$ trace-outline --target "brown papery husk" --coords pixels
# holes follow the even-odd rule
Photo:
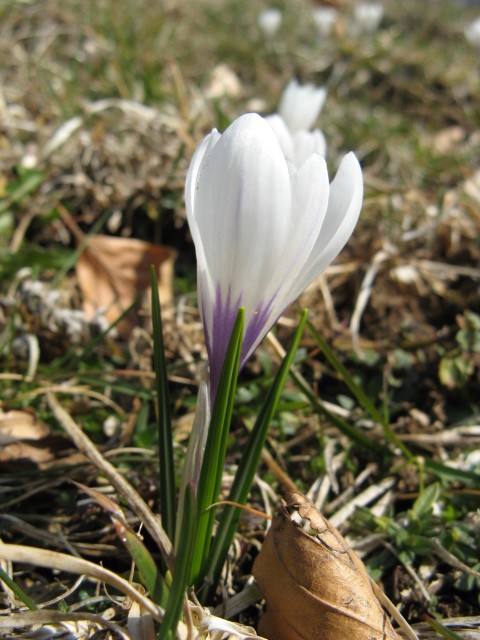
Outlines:
[[[259,634],[271,640],[400,640],[373,592],[369,577],[361,560],[348,546],[341,535],[316,508],[310,500],[301,494],[291,493],[274,519],[253,569],[253,573],[266,600],[267,610],[260,621]],[[308,524],[308,532],[291,517],[294,512],[298,513],[303,524]]]

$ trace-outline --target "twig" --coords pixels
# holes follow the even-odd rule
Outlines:
[[[414,581],[422,595],[428,604],[431,602],[431,597],[422,581],[414,569],[409,565],[402,561],[398,554],[391,544],[384,540],[383,539],[382,543],[385,548],[398,560],[399,560],[406,571]]]
[[[360,351],[359,344],[359,334],[361,319],[371,295],[373,287],[373,283],[378,272],[379,266],[390,257],[390,253],[382,249],[376,253],[363,279],[361,287],[350,322],[350,328],[353,347],[357,353]]]
[[[470,575],[476,578],[477,580],[480,579],[480,573],[459,560],[456,556],[451,553],[440,544],[437,540],[433,539],[432,541],[435,552],[441,560],[445,562],[454,568]]]
[[[298,491],[298,489],[292,480],[288,476],[281,468],[270,453],[266,449],[262,449],[262,458],[269,468],[274,474],[277,478],[284,486],[287,490],[292,491]]]
[[[406,637],[410,640],[419,640],[417,635],[398,609],[383,592],[374,581],[370,577],[370,583],[375,595],[381,604],[395,620]]]

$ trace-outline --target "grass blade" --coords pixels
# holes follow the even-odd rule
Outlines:
[[[1,566],[0,568],[0,580],[4,582],[7,586],[15,595],[18,599],[22,601],[29,610],[34,611],[38,610],[38,608],[34,601],[26,594],[23,590],[8,574]]]
[[[341,417],[331,412],[315,395],[311,390],[303,385],[300,381],[296,380],[301,390],[308,398],[314,411],[318,414],[323,416],[341,432],[351,440],[363,448],[371,451],[377,455],[383,457],[391,457],[390,453],[387,448],[365,435],[364,433]]]
[[[76,346],[73,346],[70,351],[54,360],[51,364],[52,371],[62,371],[71,370],[78,366],[82,362],[86,361],[91,355],[95,353],[96,349],[116,326],[129,314],[137,302],[135,301],[123,311],[119,317],[97,336],[86,345],[85,348],[79,350]]]
[[[176,630],[180,618],[185,595],[189,580],[191,563],[195,542],[195,523],[197,519],[195,511],[195,501],[192,488],[185,493],[185,507],[183,513],[183,525],[179,535],[179,552],[176,557],[175,568],[173,574],[173,579],[159,635],[159,640],[174,640],[176,636]]]
[[[401,450],[407,460],[411,461],[415,460],[414,456],[405,445],[396,435],[384,417],[376,408],[371,400],[357,384],[352,377],[346,368],[338,359],[311,322],[307,322],[307,326],[310,333],[325,356],[330,365],[334,368],[359,403],[375,422],[381,426],[387,438],[397,447]]]
[[[165,606],[166,602],[166,595],[168,591],[166,584],[151,554],[135,532],[131,528],[121,526],[121,532],[123,535],[123,541],[138,570],[142,582],[148,591],[150,598],[161,606]]]
[[[45,175],[44,173],[34,169],[27,170],[20,168],[20,177],[13,183],[9,187],[7,196],[0,201],[0,214],[5,212],[13,205],[21,203],[25,197],[31,194],[38,189],[45,180]]]
[[[425,616],[425,620],[434,630],[439,635],[447,640],[463,640],[463,637],[457,634],[443,625],[440,621],[436,620],[429,616]]]
[[[290,375],[304,395],[305,395],[314,412],[325,417],[345,435],[360,446],[369,450],[382,457],[389,457],[390,453],[386,447],[371,439],[353,425],[350,424],[345,420],[329,411],[325,405],[318,399],[315,393],[298,371],[293,366],[290,371]]]
[[[101,473],[106,476],[118,492],[140,519],[148,530],[161,552],[166,564],[171,572],[174,567],[174,557],[172,545],[158,518],[125,478],[101,453],[93,443],[60,404],[53,393],[47,390],[45,394],[49,405],[55,417],[76,446]]]
[[[173,542],[175,534],[175,479],[170,402],[165,353],[163,339],[163,331],[157,278],[155,269],[152,265],[151,272],[153,340],[154,344],[154,366],[156,379],[157,401],[157,418],[159,438],[159,468],[160,490],[160,507],[163,526],[168,536]]]
[[[431,473],[440,478],[443,478],[450,481],[472,484],[480,487],[480,474],[470,471],[453,467],[434,460],[426,459],[425,458],[424,463],[425,468]]]

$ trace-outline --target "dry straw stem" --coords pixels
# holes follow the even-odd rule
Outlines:
[[[54,551],[20,545],[0,543],[0,557],[5,560],[17,563],[24,563],[64,572],[68,572],[81,575],[86,575],[106,583],[116,588],[133,601],[137,602],[159,621],[163,616],[163,610],[136,590],[134,585],[113,572],[93,563],[83,559]],[[0,628],[6,628],[1,626],[3,618],[0,617]],[[77,619],[86,619],[81,617]]]
[[[254,566],[254,575],[266,599],[267,611],[260,621],[259,632],[272,640],[305,640],[318,636],[325,640],[343,640],[350,637],[360,640],[400,640],[382,608],[378,597],[400,624],[405,635],[411,640],[418,640],[415,634],[389,601],[371,581],[361,560],[348,546],[338,531],[322,515],[308,498],[298,493],[290,493],[288,502],[280,510],[275,518]]]
[[[125,411],[116,403],[106,395],[89,388],[87,385],[80,385],[60,384],[56,385],[40,386],[30,391],[23,396],[26,399],[32,399],[38,396],[46,394],[48,396],[54,393],[59,393],[73,395],[82,395],[104,403],[112,409],[123,418],[126,417]],[[40,384],[45,384],[42,380]]]
[[[66,411],[62,407],[52,393],[47,392],[47,400],[56,418],[68,434],[77,447],[101,473],[105,475],[118,492],[128,503],[132,509],[141,520],[157,544],[171,572],[174,567],[174,556],[171,543],[160,522],[159,517],[154,514],[135,490],[116,469],[111,463],[107,461]]]
[[[53,623],[62,624],[62,630],[65,630],[64,624],[67,622],[84,622],[88,621],[94,623],[95,632],[100,627],[104,627],[118,634],[118,637],[127,640],[133,640],[131,636],[124,632],[121,627],[113,622],[106,620],[99,615],[92,613],[63,613],[59,611],[51,611],[47,609],[41,611],[26,611],[7,618],[0,618],[0,631],[10,629],[14,629],[23,628],[29,626],[37,626],[42,625],[42,631],[45,632],[44,625]],[[50,637],[55,637],[52,629]],[[48,637],[39,635],[38,637]],[[35,634],[30,637],[35,638]],[[71,635],[66,637],[75,637]],[[86,636],[78,636],[79,638]]]
[[[364,277],[351,319],[350,328],[353,346],[356,352],[360,352],[359,343],[359,335],[361,319],[367,305],[372,292],[374,281],[380,265],[390,257],[390,252],[383,249],[376,253]]]
[[[120,626],[110,621],[106,620],[99,615],[86,613],[74,613],[76,612],[65,613],[48,610],[17,613],[13,616],[0,618],[0,630],[16,629],[31,626],[45,625],[51,623],[81,622],[88,621],[92,622],[97,626],[103,627],[118,634],[118,637],[127,640],[137,640],[123,631]],[[54,632],[52,631],[51,637],[54,637]]]

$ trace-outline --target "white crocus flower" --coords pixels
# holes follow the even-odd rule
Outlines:
[[[466,39],[473,45],[479,47],[480,45],[480,17],[475,19],[475,20],[465,27],[464,32]]]
[[[319,39],[325,38],[330,35],[337,19],[338,13],[336,9],[332,7],[325,7],[317,7],[313,9],[312,14],[313,19]]]
[[[382,4],[374,2],[366,2],[355,5],[354,11],[355,25],[357,29],[362,32],[369,32],[371,33],[377,30],[384,16],[384,8]]]
[[[327,93],[326,89],[322,87],[317,87],[313,84],[301,85],[294,79],[289,82],[284,91],[281,98],[278,113],[282,117],[291,133],[294,134],[301,130],[307,130],[311,129],[321,110],[326,99]]]
[[[242,366],[281,314],[330,263],[344,246],[351,234],[359,216],[363,192],[363,184],[360,166],[354,154],[350,153],[345,156],[334,180],[330,185],[324,157],[315,152],[295,170],[286,159],[274,131],[265,119],[255,114],[247,114],[237,119],[221,136],[215,129],[202,141],[194,155],[188,172],[185,192],[187,215],[197,254],[199,304],[203,320],[210,365],[211,397],[215,395],[228,343],[239,306],[245,307],[245,326],[241,359]]]
[[[261,30],[266,38],[273,38],[277,33],[281,25],[282,21],[282,12],[277,8],[271,7],[273,8],[268,8],[260,12],[257,19],[258,25]]]

